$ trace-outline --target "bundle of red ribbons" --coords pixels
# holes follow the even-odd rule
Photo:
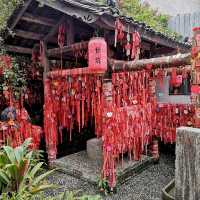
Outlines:
[[[103,172],[103,177],[109,180],[110,187],[114,187],[116,183],[116,162],[121,156],[123,164],[123,154],[128,153],[130,159],[140,160],[142,153],[144,153],[147,146],[151,141],[154,136],[160,137],[163,142],[168,143],[173,143],[176,139],[176,127],[183,126],[191,126],[194,122],[193,118],[194,114],[194,107],[191,105],[169,104],[157,104],[155,97],[155,82],[158,78],[162,84],[163,78],[161,79],[159,73],[152,75],[149,70],[145,71],[133,72],[114,73],[112,77],[113,87],[112,94],[113,92],[113,104],[112,108],[106,108],[102,132],[103,136],[103,155],[104,159]]]
[[[14,147],[21,145],[27,138],[32,138],[32,144],[31,148],[35,149],[39,148],[42,131],[42,128],[31,124],[30,119],[27,112],[23,106],[23,98],[20,99],[22,100],[17,100],[13,97],[14,93],[11,86],[8,84],[3,88],[3,92],[1,96],[1,101],[5,104],[1,106],[5,108],[5,105],[10,105],[1,113],[4,117],[3,121],[0,121],[0,147],[3,145],[10,145]],[[0,76],[2,76],[6,69],[12,69],[12,59],[10,56],[6,55],[1,55],[0,58]],[[5,99],[3,102],[3,98]],[[15,114],[12,113],[14,112]]]
[[[55,79],[47,79],[45,83],[45,99],[44,114],[45,118],[44,123],[44,129],[48,151],[55,151],[56,155],[56,147],[59,142],[62,143],[62,133],[63,127],[67,129],[71,141],[71,136],[73,128],[77,125],[79,132],[87,124],[88,120],[92,120],[95,119],[95,131],[97,136],[101,136],[102,116],[102,76],[93,75],[68,75],[66,79],[59,78]]]
[[[0,123],[0,146],[8,144],[14,147],[21,145],[27,138],[32,138],[32,142],[31,147],[33,149],[39,149],[40,142],[42,133],[43,132],[41,127],[34,125],[32,125],[29,121],[29,119],[27,111],[23,108],[18,108],[16,111],[16,119],[3,122]]]
[[[67,128],[70,139],[74,126],[78,127],[79,133],[89,120],[95,119],[96,136],[102,136],[103,142],[103,157],[104,161],[102,173],[103,177],[109,180],[110,187],[114,187],[116,183],[116,162],[122,155],[122,162],[124,153],[128,153],[130,159],[140,160],[142,154],[147,146],[151,141],[154,136],[160,137],[165,143],[170,143],[175,142],[176,128],[181,125],[191,125],[193,121],[194,108],[190,105],[157,104],[155,93],[156,79],[159,79],[161,83],[163,79],[158,73],[153,74],[148,70],[142,70],[144,71],[132,72],[113,73],[112,78],[112,106],[106,107],[104,100],[103,87],[103,81],[102,76],[85,74],[68,74],[65,79],[58,76],[46,80],[45,85],[44,127],[48,153],[54,158],[56,158],[57,144],[62,142],[62,129]]]

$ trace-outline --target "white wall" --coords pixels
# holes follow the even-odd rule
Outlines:
[[[146,2],[151,5],[152,8],[157,9],[158,9],[159,12],[162,13],[173,16],[178,15],[176,14],[192,13],[200,11],[200,0],[141,0],[142,3]]]
[[[157,82],[156,87],[156,91],[157,101],[160,103],[164,103],[181,104],[189,104],[191,103],[190,96],[191,95],[169,95],[169,82],[170,78],[169,76],[165,78],[164,79],[163,84],[163,88],[161,88],[159,82]]]

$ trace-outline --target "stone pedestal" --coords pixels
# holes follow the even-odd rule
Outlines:
[[[102,161],[102,139],[100,138],[94,138],[87,141],[87,154],[88,156],[91,160]]]
[[[177,129],[176,144],[176,158],[175,185],[175,199],[178,200],[199,200],[200,198],[200,129],[187,127],[181,127]]]

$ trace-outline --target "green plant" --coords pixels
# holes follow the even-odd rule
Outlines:
[[[110,188],[107,180],[105,179],[99,178],[98,183],[98,187],[101,193],[105,193],[103,194],[107,195],[109,194],[112,193],[111,188]]]
[[[144,22],[148,25],[155,30],[160,32],[166,35],[170,36],[174,38],[179,39],[179,35],[176,33],[168,29],[168,22],[169,16],[162,14],[158,13],[157,11],[152,9],[148,4],[141,4],[139,0],[123,0],[122,4],[121,5],[121,11],[125,14],[132,17],[136,20],[143,22]]]
[[[122,0],[119,7],[120,10],[124,15],[132,17],[135,20],[145,23],[156,31],[158,31],[162,33],[175,39],[179,40],[182,38],[181,37],[178,33],[171,31],[168,27],[168,22],[169,16],[157,12],[157,10],[152,9],[147,3],[145,4],[141,4],[140,0]],[[97,0],[97,2],[101,4],[105,4],[106,1],[104,0]]]
[[[6,28],[8,19],[16,8],[17,7],[22,3],[23,3],[23,0],[0,0],[0,14],[1,12],[0,19],[0,31]]]
[[[15,200],[19,199],[21,200],[30,199],[30,200],[34,198],[42,192],[46,190],[51,188],[55,188],[55,185],[47,184],[45,181],[46,178],[56,170],[53,170],[43,173],[43,168],[41,167],[45,164],[43,162],[39,162],[38,154],[31,150],[29,147],[31,143],[31,139],[27,139],[21,146],[14,148],[8,146],[4,146],[0,152],[0,189],[3,194],[4,199],[11,199]]]
[[[24,71],[21,69],[15,58],[10,57],[6,55],[2,55],[5,57],[7,57],[7,63],[4,62],[6,61],[0,61],[0,66],[3,67],[3,76],[1,79],[1,90],[6,91],[4,90],[8,90],[12,91],[12,94],[15,99],[19,99],[20,95],[25,91],[27,83],[26,80]]]
[[[98,195],[94,196],[90,195],[83,195],[83,196],[78,198],[78,200],[101,200],[102,198]]]
[[[77,192],[67,191],[65,191],[65,192],[57,196],[52,198],[53,197],[49,197],[48,200],[101,200],[102,198],[98,195],[84,195],[79,197],[77,194]]]

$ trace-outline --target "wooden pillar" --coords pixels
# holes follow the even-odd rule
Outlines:
[[[176,142],[176,161],[175,166],[176,164],[175,179],[175,199],[178,200],[199,200],[200,198],[200,129],[187,127],[181,127],[177,129]]]
[[[46,78],[44,81],[44,108],[43,106],[44,112],[44,127],[45,134],[46,152],[47,150],[49,164],[51,164],[52,161],[56,159],[57,151],[56,141],[52,141],[54,140],[52,139],[57,137],[57,132],[55,126],[56,126],[55,123],[56,117],[54,112],[53,114],[53,108],[52,101],[50,93],[51,88],[50,87],[50,79]],[[50,124],[54,126],[48,127],[46,127],[47,125],[45,122],[52,123]]]
[[[104,76],[102,89],[103,91],[103,101],[102,105],[105,106],[101,109],[103,109],[102,116],[102,136],[104,136],[105,135],[104,130],[105,132],[108,127],[107,127],[112,116],[113,108],[112,110],[113,105],[112,98],[112,78],[107,75],[109,74],[105,74]],[[103,141],[103,146],[104,144],[104,139]]]
[[[53,117],[53,115],[49,116],[46,116],[46,112],[45,111],[49,105],[50,87],[50,81],[47,77],[47,75],[49,71],[49,62],[47,48],[46,42],[42,41],[41,44],[43,46],[43,50],[42,57],[41,61],[44,68],[43,76],[44,92],[44,118],[50,118],[47,120],[51,120],[52,116]],[[49,163],[50,165],[52,161],[56,159],[57,151],[56,145],[54,145],[55,141],[51,141],[54,138],[56,138],[52,134],[54,133],[52,129],[51,131],[52,132],[51,137],[53,138],[44,138],[46,139],[46,148],[48,156]],[[49,139],[50,141],[47,141]],[[45,122],[45,119],[44,120]],[[53,119],[52,120],[53,121]]]
[[[192,55],[192,92],[191,97],[192,103],[195,107],[195,122],[194,126],[200,128],[200,27],[197,27],[193,29],[193,43],[191,57]]]
[[[43,51],[42,60],[42,64],[44,68],[43,77],[44,82],[47,76],[48,71],[49,73],[49,63],[48,54],[46,42],[42,41],[43,45],[42,43],[44,50]]]
[[[112,105],[112,78],[111,78],[107,75],[104,76],[103,85],[103,92],[104,100],[104,104],[106,107]]]

